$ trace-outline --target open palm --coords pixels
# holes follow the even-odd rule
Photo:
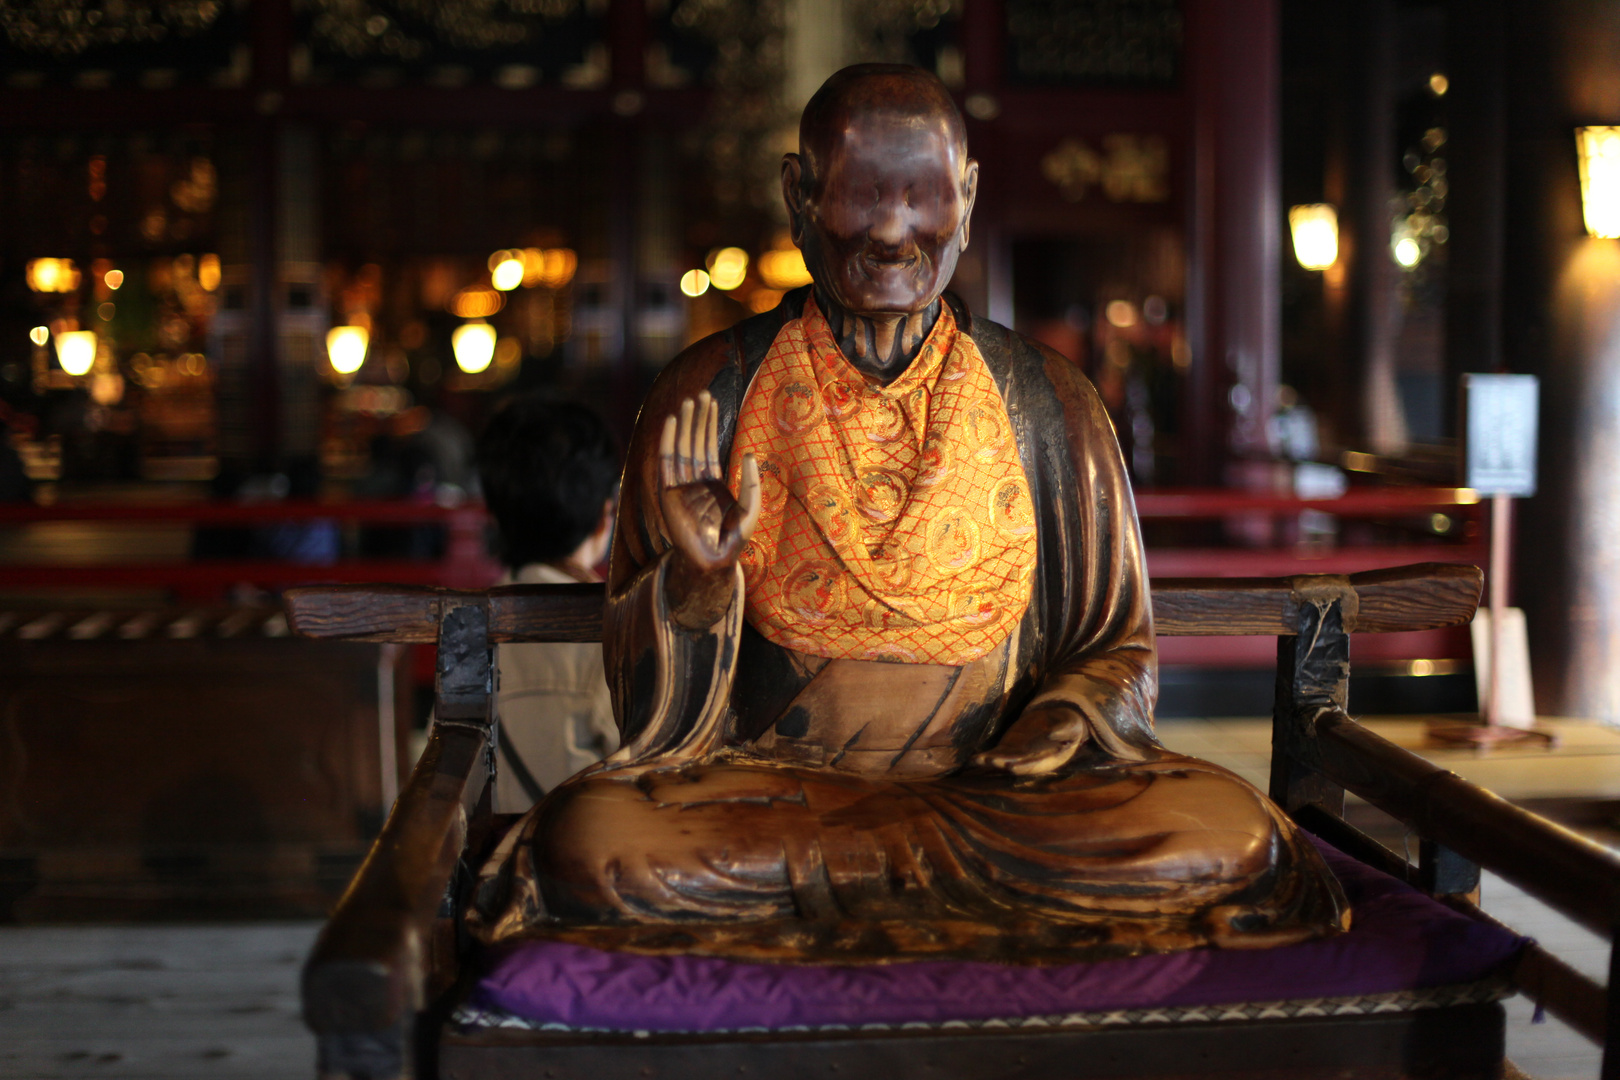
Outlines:
[[[760,512],[759,473],[753,455],[744,456],[737,499],[732,496],[724,481],[718,450],[718,405],[706,390],[695,400],[688,398],[682,404],[678,416],[666,417],[660,444],[660,503],[671,542],[697,568],[705,572],[731,568],[752,533]]]

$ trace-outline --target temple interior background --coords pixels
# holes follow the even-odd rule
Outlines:
[[[1620,241],[1602,231],[1604,189],[1575,132],[1620,121],[1620,3],[1586,0],[520,0],[445,5],[406,0],[6,0],[0,27],[0,919],[63,933],[119,921],[161,938],[177,920],[242,927],[243,948],[291,980],[279,927],[304,944],[362,857],[408,769],[431,703],[431,650],[291,640],[277,596],[301,582],[361,581],[485,588],[499,573],[477,487],[471,440],[504,399],[530,391],[591,404],[625,438],[650,381],[682,347],[770,306],[809,277],[788,236],[777,171],[802,105],[828,73],[856,60],[910,61],[937,73],[958,98],[983,175],[969,245],[951,286],[972,311],[1039,339],[1083,369],[1101,391],[1126,455],[1155,577],[1340,574],[1422,560],[1487,565],[1493,545],[1508,545],[1510,602],[1524,611],[1536,715],[1572,725],[1561,750],[1500,752],[1490,782],[1509,796],[1576,806],[1595,836],[1620,838],[1609,803],[1620,791],[1620,486]],[[1163,729],[1251,766],[1248,728],[1207,724],[1270,711],[1273,638],[1163,639]],[[1492,531],[1488,500],[1462,484],[1459,384],[1466,372],[1540,377],[1537,494],[1516,501],[1511,534]],[[1474,643],[1466,630],[1358,637],[1352,708],[1394,718],[1477,713]],[[49,958],[75,948],[140,951],[146,939],[44,937],[0,960],[0,998],[55,984]],[[245,1036],[209,1062],[236,1075],[305,1075]],[[38,1052],[70,1074],[109,1053],[102,1075],[142,1075],[134,1051],[49,1047]],[[298,1033],[292,991],[264,989],[267,1013]],[[1548,1050],[1577,1075],[1592,1062]]]

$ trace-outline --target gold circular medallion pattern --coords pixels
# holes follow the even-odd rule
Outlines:
[[[1026,482],[1020,477],[1008,477],[999,482],[992,490],[989,506],[991,520],[1001,534],[1011,537],[1024,537],[1033,534],[1036,528],[1033,506]]]
[[[963,507],[951,507],[941,511],[928,526],[925,543],[927,556],[931,565],[942,574],[953,575],[969,568],[978,561],[981,545],[980,527]]]
[[[833,380],[822,386],[822,398],[828,416],[835,421],[843,421],[855,416],[861,409],[862,403],[860,395],[848,382],[841,380]]]
[[[835,563],[824,560],[811,560],[800,565],[784,580],[784,599],[789,609],[803,621],[821,625],[831,620],[846,604],[846,584],[844,575]]]
[[[954,621],[966,627],[976,628],[986,626],[995,621],[999,613],[996,597],[991,593],[965,593],[951,595],[949,607]]]
[[[921,662],[919,656],[914,650],[892,644],[871,646],[859,658],[871,661],[887,663],[909,663],[913,664]]]
[[[885,524],[894,521],[905,507],[909,493],[905,481],[898,473],[882,468],[869,468],[859,475],[856,490],[857,504],[863,516],[872,523]]]
[[[887,593],[899,593],[907,591],[916,575],[915,565],[916,557],[904,552],[892,553],[881,551],[871,556],[876,582]]]
[[[869,400],[868,407],[863,410],[863,429],[867,440],[876,443],[889,443],[898,439],[905,429],[906,423],[905,417],[899,405],[888,397],[876,395]]]
[[[944,480],[950,471],[950,444],[946,435],[939,431],[931,431],[924,437],[919,456],[919,471],[913,486],[920,488],[932,488]]]
[[[978,460],[988,462],[999,456],[1007,443],[1007,431],[1004,421],[991,409],[977,404],[968,409],[964,418],[967,444],[973,449],[973,454]]]
[[[812,519],[834,549],[845,550],[859,541],[861,528],[849,501],[843,492],[828,484],[823,483],[813,486],[805,496],[804,503]]]
[[[789,435],[804,434],[824,421],[824,411],[819,395],[813,385],[802,380],[795,380],[778,387],[771,402],[773,420],[782,432]]]

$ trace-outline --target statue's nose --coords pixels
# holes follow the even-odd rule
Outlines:
[[[901,198],[892,197],[881,199],[874,211],[868,233],[869,243],[886,249],[897,250],[909,246],[912,232],[912,213]]]

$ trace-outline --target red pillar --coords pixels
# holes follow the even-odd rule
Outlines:
[[[1226,480],[1221,462],[1269,459],[1267,421],[1274,405],[1280,367],[1279,257],[1283,241],[1280,198],[1278,13],[1276,0],[1190,0],[1186,5],[1185,83],[1191,117],[1193,178],[1190,209],[1189,327],[1193,352],[1187,408],[1187,483],[1218,484]]]

